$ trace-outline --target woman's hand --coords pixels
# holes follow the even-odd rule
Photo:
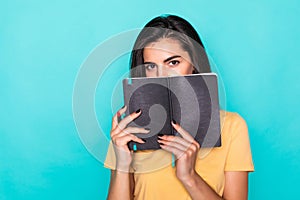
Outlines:
[[[132,153],[128,148],[127,143],[130,141],[134,141],[140,143],[144,143],[144,141],[133,134],[134,133],[149,133],[149,130],[143,129],[145,128],[131,127],[127,127],[127,125],[141,114],[141,110],[140,109],[133,113],[132,113],[123,119],[119,122],[118,123],[118,118],[126,111],[127,107],[126,106],[122,108],[114,115],[114,116],[112,120],[112,128],[110,133],[111,139],[113,144],[116,157],[116,170],[125,171],[125,172],[129,172],[129,168],[132,161]]]
[[[200,146],[198,142],[194,140],[194,138],[178,124],[174,121],[173,120],[172,125],[175,129],[182,137],[166,135],[162,136],[159,136],[159,140],[158,141],[160,144],[161,148],[165,150],[174,154],[176,158],[176,174],[178,179],[183,182],[187,181],[194,177],[197,173],[195,170],[195,165],[198,152],[200,148]]]

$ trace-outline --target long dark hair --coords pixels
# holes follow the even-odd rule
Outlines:
[[[139,34],[135,42],[133,49],[131,53],[130,65],[131,71],[131,77],[145,77],[145,70],[142,66],[144,62],[143,53],[144,48],[149,44],[163,38],[169,38],[178,41],[183,49],[188,52],[194,69],[193,73],[202,73],[211,72],[210,66],[206,52],[202,42],[198,34],[191,24],[183,18],[173,15],[164,15],[155,18],[148,22]]]

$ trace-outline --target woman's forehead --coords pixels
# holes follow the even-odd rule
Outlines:
[[[180,42],[177,40],[169,38],[162,38],[157,41],[149,43],[145,48],[153,48],[165,50],[177,49],[184,50],[181,47]]]
[[[187,60],[189,60],[190,57],[188,53],[183,49],[178,41],[174,39],[167,38],[163,38],[155,42],[153,42],[147,45],[144,49],[144,59],[151,58],[160,58],[164,59],[164,58],[169,56],[178,55],[182,57]]]

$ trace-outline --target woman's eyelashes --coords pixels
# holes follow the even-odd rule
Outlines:
[[[171,60],[171,62],[170,60],[168,64],[173,67],[178,65],[179,63],[180,65],[180,61],[176,60]]]
[[[157,66],[155,63],[147,63],[145,64],[144,65],[146,70],[150,71],[155,69]],[[168,61],[167,65],[171,67],[175,67],[179,65],[180,63],[180,61],[178,60],[170,60],[172,61]]]
[[[152,63],[146,63],[148,64],[144,64],[146,70],[150,71],[155,69],[156,68],[156,64]]]

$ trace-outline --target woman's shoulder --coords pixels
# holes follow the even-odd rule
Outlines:
[[[235,112],[231,112],[223,110],[221,110],[220,113],[220,125],[222,134],[225,135],[223,134],[230,136],[239,134],[244,133],[246,136],[248,133],[248,129],[247,124],[245,120],[239,113]]]
[[[221,140],[222,138],[222,146],[226,155],[226,160],[225,171],[253,171],[254,169],[252,159],[250,144],[248,129],[246,122],[242,116],[236,112],[220,111],[223,116],[224,121],[221,133],[222,133]]]
[[[239,113],[235,112],[228,111],[224,110],[220,110],[220,118],[221,124],[226,123],[246,123],[244,119]]]

